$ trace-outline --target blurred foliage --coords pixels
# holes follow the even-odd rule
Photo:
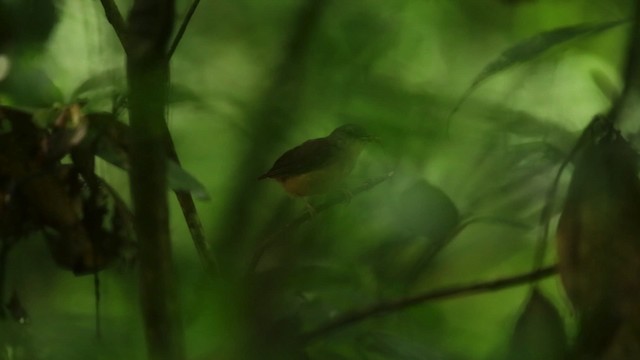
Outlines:
[[[563,322],[560,315],[554,305],[542,294],[535,288],[526,303],[525,307],[516,324],[510,343],[507,359],[564,359],[567,352],[567,341]]]
[[[189,359],[515,359],[532,347],[546,347],[545,360],[560,353],[576,332],[574,315],[557,279],[544,280],[533,293],[525,287],[425,304],[347,326],[306,345],[297,338],[343,313],[384,301],[460,283],[480,282],[526,271],[532,267],[539,218],[549,184],[583,128],[597,114],[607,110],[621,82],[618,68],[624,57],[630,1],[472,0],[436,1],[407,0],[273,1],[223,0],[201,2],[172,61],[169,126],[182,165],[172,164],[168,175],[172,189],[187,190],[203,200],[197,204],[207,237],[222,265],[222,280],[204,272],[177,203],[172,201],[171,226]],[[134,243],[124,233],[130,215],[127,176],[127,108],[123,52],[98,2],[0,0],[0,52],[9,62],[7,77],[0,76],[0,245],[0,300],[5,305],[0,327],[0,360],[146,358],[138,310]],[[281,153],[308,139],[324,136],[343,123],[359,123],[382,141],[366,148],[346,185],[347,190],[393,171],[394,177],[291,226],[306,209],[302,200],[289,198],[276,183],[255,181]],[[95,244],[102,244],[109,261],[83,263],[85,272],[101,269],[97,290],[91,277],[75,277],[65,270],[96,257]],[[256,272],[248,271],[257,250],[274,234],[278,237],[260,259]],[[101,339],[95,339],[95,290],[100,292]],[[178,0],[177,15],[180,21],[191,1]],[[565,197],[568,175],[561,178],[559,198]],[[322,196],[309,199],[314,207],[327,200]],[[546,263],[555,263],[555,251],[548,251]],[[116,1],[124,12],[132,1]],[[559,205],[552,211],[554,225],[559,217]],[[630,127],[630,140],[639,137]]]
[[[640,230],[635,220],[640,209],[640,183],[638,179],[638,153],[614,126],[611,116],[600,116],[595,118],[585,131],[583,137],[584,144],[575,161],[575,168],[558,228],[558,252],[560,275],[568,296],[576,310],[581,326],[574,351],[576,358],[596,357],[602,359],[614,359],[633,358],[640,356],[637,328],[640,318],[636,308],[640,285],[629,273],[635,273],[640,265],[640,248],[637,242]]]

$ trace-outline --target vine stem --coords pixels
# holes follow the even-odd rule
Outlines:
[[[301,340],[303,344],[308,344],[336,331],[374,317],[386,315],[403,310],[432,301],[449,299],[500,290],[533,282],[555,275],[557,271],[555,266],[549,266],[535,271],[491,281],[459,286],[455,286],[443,288],[408,297],[393,300],[372,305],[363,309],[347,312],[322,325],[317,328],[302,335]]]
[[[167,55],[168,58],[171,59],[184,35],[189,24],[191,19],[193,16],[201,0],[194,0],[191,4],[184,19],[179,28],[172,42]]]

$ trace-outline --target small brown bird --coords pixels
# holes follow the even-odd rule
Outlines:
[[[323,194],[337,187],[353,169],[359,155],[363,149],[365,144],[376,139],[368,134],[362,127],[352,124],[348,124],[339,127],[326,137],[309,140],[287,151],[277,159],[271,169],[262,175],[258,179],[272,178],[280,182],[285,190],[292,195],[302,197]]]

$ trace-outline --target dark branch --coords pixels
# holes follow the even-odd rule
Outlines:
[[[544,201],[544,205],[540,214],[539,223],[541,229],[537,240],[536,249],[534,253],[533,266],[534,269],[539,269],[542,267],[547,250],[548,239],[551,219],[554,211],[556,195],[561,177],[565,169],[574,158],[582,145],[584,136],[584,133],[576,142],[570,152],[563,161],[558,169],[550,186],[545,195]]]
[[[205,238],[204,231],[192,194],[187,191],[175,191],[175,194],[190,232],[194,245],[205,268],[209,274],[216,275],[220,275],[220,268],[212,248]],[[175,52],[187,28],[189,23],[201,0],[194,0],[191,5],[177,33],[169,48],[167,55],[167,61],[169,61]],[[170,158],[175,161],[178,165],[181,165],[177,152],[167,125],[164,124],[165,137],[167,140],[167,145]]]
[[[128,47],[127,32],[127,27],[125,22],[117,6],[113,0],[100,0],[104,10],[107,19],[112,26],[125,52],[127,52]]]
[[[212,275],[219,276],[221,273],[217,259],[211,246],[205,237],[204,230],[191,193],[186,191],[176,191],[175,194],[178,201],[181,207],[182,212],[190,232],[194,245],[207,272]]]
[[[219,273],[218,265],[212,250],[205,238],[203,228],[192,196],[189,192],[181,191],[175,191],[176,195],[195,246],[206,269],[211,273]],[[125,51],[128,49],[127,38],[127,27],[117,6],[113,0],[101,0],[107,18],[114,29]],[[192,4],[170,48],[167,60],[171,57],[184,33],[189,22],[200,0],[195,0]],[[165,122],[162,124],[165,139],[167,139],[167,145],[170,158],[180,165],[180,162],[168,129]]]
[[[184,19],[179,28],[167,54],[168,59],[171,59],[177,48],[181,40],[185,33],[189,23],[197,8],[201,0],[194,0],[191,5],[187,12]]]
[[[250,274],[254,272],[266,250],[283,238],[282,235],[295,229],[312,218],[312,214],[307,211],[265,239],[261,246],[258,247],[249,265],[249,272]],[[354,196],[364,192],[376,186],[392,177],[395,173],[391,172],[387,174],[387,175],[375,178],[365,182],[352,190],[348,194],[346,193],[331,199],[314,208],[314,215],[325,211],[336,205],[347,202]]]
[[[219,276],[221,273],[217,259],[211,246],[204,235],[204,229],[195,205],[192,194],[188,191],[175,191],[176,197],[179,203],[184,217],[191,235],[194,245],[207,272],[212,275]],[[171,135],[165,122],[163,125],[166,133],[165,137],[167,140],[168,153],[169,157],[179,165],[181,165]]]
[[[168,95],[169,65],[166,54],[174,18],[174,0],[135,0],[129,16],[128,31],[127,73],[129,100],[129,114],[131,134],[130,169],[130,183],[135,216],[134,222],[137,236],[140,280],[140,302],[146,338],[148,358],[152,360],[181,360],[185,358],[184,337],[172,258],[167,193],[165,108]]]
[[[409,297],[376,304],[364,309],[348,312],[321,326],[316,329],[302,335],[302,343],[309,343],[340,329],[349,326],[376,316],[380,316],[407,309],[411,307],[431,301],[449,299],[467,295],[477,294],[504,289],[529,283],[554,275],[557,271],[555,266],[550,266],[536,271],[488,282],[445,288]]]
[[[445,237],[441,239],[432,242],[421,255],[410,274],[410,278],[407,282],[408,290],[418,278],[426,266],[428,266],[438,254],[469,226],[476,223],[494,223],[524,229],[530,229],[530,226],[510,219],[492,216],[470,216],[462,219],[456,228]]]

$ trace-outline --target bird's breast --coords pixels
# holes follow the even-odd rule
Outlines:
[[[322,194],[334,189],[340,184],[353,168],[352,164],[339,163],[320,169],[311,171],[303,174],[277,179],[282,185],[285,190],[289,193],[296,196],[310,196]]]

